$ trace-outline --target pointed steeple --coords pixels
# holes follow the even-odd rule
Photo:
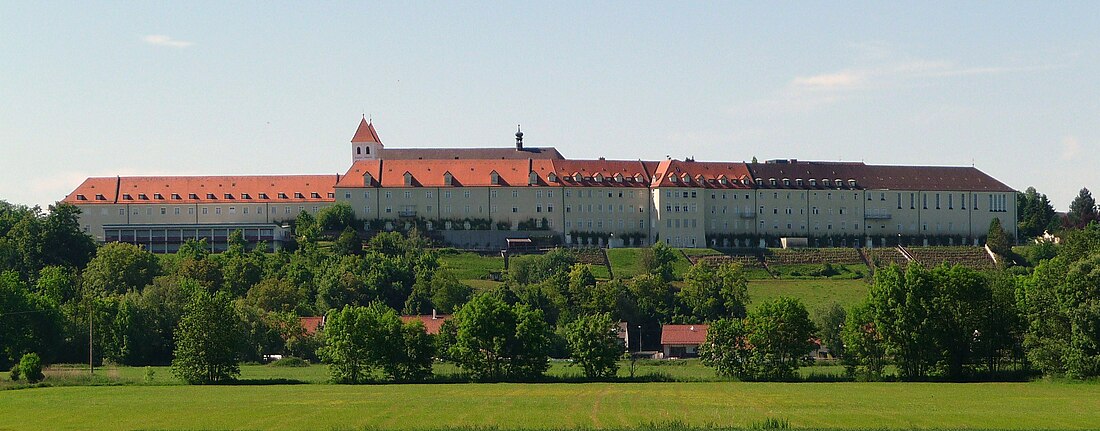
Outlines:
[[[351,141],[353,143],[381,143],[381,142],[373,125],[364,115]]]

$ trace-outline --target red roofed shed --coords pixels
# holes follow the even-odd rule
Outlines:
[[[698,347],[705,342],[709,325],[703,324],[696,324],[692,325],[662,325],[661,342],[664,358],[689,358],[698,356]]]

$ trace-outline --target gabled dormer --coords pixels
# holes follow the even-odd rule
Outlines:
[[[454,186],[454,182],[453,175],[448,171],[443,174],[443,179],[444,185],[449,186]]]
[[[368,172],[363,175],[363,185],[366,187],[371,187],[373,184],[373,179],[372,175]]]
[[[557,173],[551,172],[547,175],[547,182],[554,183],[558,182],[558,178],[556,174]]]
[[[537,172],[532,171],[530,172],[529,173],[529,182],[528,180],[529,185],[537,185],[539,180],[539,177]]]
[[[495,170],[494,170],[490,172],[490,184],[495,185],[500,185],[500,178],[499,173]]]
[[[404,179],[404,186],[407,187],[412,187],[414,184],[414,178],[412,174],[410,172],[406,171],[403,175]]]

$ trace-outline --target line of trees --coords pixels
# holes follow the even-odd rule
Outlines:
[[[428,241],[416,234],[380,233],[364,243],[355,227],[354,213],[333,210],[314,218],[305,213],[299,217],[297,248],[271,253],[249,248],[239,233],[233,234],[226,252],[213,254],[203,241],[188,242],[174,255],[154,255],[133,245],[114,243],[97,247],[79,228],[76,208],[60,204],[47,212],[4,204],[0,204],[0,367],[11,367],[27,353],[37,353],[44,363],[83,362],[91,346],[96,360],[129,365],[172,364],[179,377],[193,383],[218,383],[237,377],[239,361],[257,361],[265,354],[290,355],[331,362],[335,381],[359,382],[381,377],[395,382],[429,379],[432,358],[452,361],[473,378],[488,380],[530,380],[542,377],[549,357],[571,357],[585,374],[596,379],[613,376],[624,348],[614,334],[618,321],[641,327],[645,334],[658,334],[662,323],[712,323],[711,337],[702,356],[722,374],[755,380],[787,380],[818,342],[844,358],[855,377],[884,379],[891,364],[901,379],[967,379],[1030,368],[1049,374],[1084,378],[1100,374],[1098,342],[1095,267],[1100,261],[1100,226],[1065,231],[1063,245],[1045,245],[1035,268],[982,273],[956,267],[880,269],[866,302],[848,310],[836,307],[809,313],[799,301],[784,299],[763,303],[748,312],[747,280],[737,264],[710,267],[699,263],[678,275],[674,250],[660,244],[642,251],[640,276],[601,281],[567,249],[515,260],[503,284],[476,294],[443,267]],[[428,337],[415,324],[402,324],[397,314],[424,314],[433,310],[455,314],[437,337]],[[328,327],[319,335],[307,335],[297,318],[328,314]],[[333,243],[320,243],[321,232],[341,232]],[[1044,207],[1045,197],[1036,193],[1023,194]],[[656,336],[646,339],[648,348],[657,347]]]

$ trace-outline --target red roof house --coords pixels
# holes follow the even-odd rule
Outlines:
[[[703,324],[694,324],[690,325],[662,325],[661,342],[664,358],[689,358],[698,356],[698,347],[705,342],[709,325]]]

